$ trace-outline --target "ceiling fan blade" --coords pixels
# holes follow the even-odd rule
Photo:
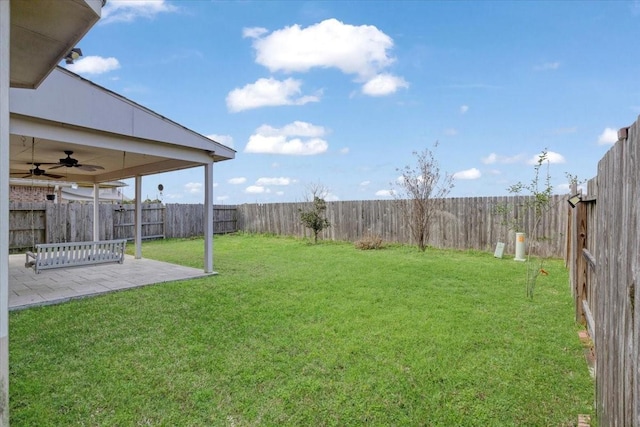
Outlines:
[[[63,176],[59,175],[52,174],[46,173],[44,173],[43,176],[45,176],[56,179],[63,178]]]
[[[22,178],[27,178],[32,176],[33,175],[31,172],[27,171],[24,171],[20,172],[14,172],[10,173],[10,176]]]
[[[57,169],[65,166],[66,165],[52,163],[57,166],[50,167],[49,170],[53,169]]]
[[[103,166],[93,165],[81,164],[83,165],[77,165],[75,166],[82,170],[89,171],[104,170]]]

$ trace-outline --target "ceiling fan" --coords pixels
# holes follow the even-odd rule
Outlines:
[[[58,163],[40,163],[43,164],[51,164],[56,165],[49,169],[55,169],[63,167],[69,168],[74,167],[86,171],[92,172],[98,170],[103,170],[104,168],[98,165],[80,164],[78,160],[71,157],[74,151],[63,151],[68,156],[65,158],[61,158]],[[33,163],[34,165],[37,163]]]
[[[20,177],[23,178],[38,177],[43,176],[52,178],[57,179],[61,178],[64,176],[46,173],[46,171],[40,168],[41,163],[34,163],[32,164],[36,167],[34,168],[29,170],[29,172],[25,175]],[[21,172],[23,173],[13,173],[10,175],[22,175],[26,172]]]

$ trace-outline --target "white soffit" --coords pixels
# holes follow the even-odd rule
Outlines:
[[[100,18],[103,0],[11,0],[10,57],[10,87],[34,88],[38,86],[52,70],[70,51]]]

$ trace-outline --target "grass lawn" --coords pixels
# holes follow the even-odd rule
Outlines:
[[[524,264],[507,259],[496,259],[489,253],[428,250],[424,254],[411,247],[396,246],[376,251],[357,251],[352,244],[325,242],[315,245],[292,238],[240,235],[215,237],[215,265],[218,276],[146,287],[63,304],[10,313],[10,417],[13,426],[105,425],[110,426],[283,426],[364,425],[387,426],[568,426],[576,424],[578,414],[593,414],[593,387],[576,331],[567,273],[561,261],[552,261],[546,266],[549,275],[540,277],[534,300],[525,298]],[[202,268],[202,240],[175,240],[144,243],[143,256]]]

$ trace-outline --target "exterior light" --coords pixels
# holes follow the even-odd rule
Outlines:
[[[74,48],[66,55],[65,60],[66,64],[73,64],[75,60],[82,56],[82,52],[80,48]]]
[[[582,201],[582,197],[581,194],[578,193],[570,197],[568,200],[569,205],[573,208],[575,208],[576,205]]]

